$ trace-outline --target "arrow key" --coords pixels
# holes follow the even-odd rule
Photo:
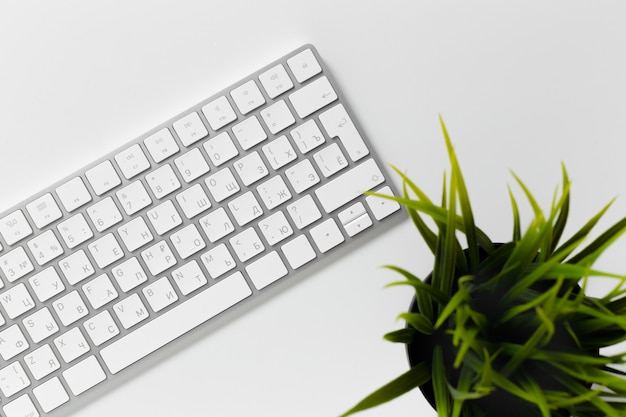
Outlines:
[[[344,238],[334,219],[331,218],[316,226],[310,230],[311,237],[312,237],[320,252],[324,253],[343,242]]]

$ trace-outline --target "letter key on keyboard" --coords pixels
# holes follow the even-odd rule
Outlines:
[[[370,190],[393,195],[392,187],[377,156],[365,138],[331,74],[311,45],[305,45],[200,103],[0,215],[0,415],[7,417],[58,415],[72,410],[67,404],[168,343],[209,320],[218,320],[233,306],[263,294],[265,288],[287,279],[318,262],[327,262],[338,249],[401,218],[398,203],[363,194]]]

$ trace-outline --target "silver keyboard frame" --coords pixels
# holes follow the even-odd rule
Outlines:
[[[29,285],[27,285],[37,307],[31,313],[47,306],[53,312],[52,302],[71,291],[103,273],[107,273],[115,266],[133,256],[137,258],[149,277],[147,281],[131,291],[141,293],[141,288],[152,282],[151,275],[140,255],[142,250],[161,239],[169,240],[168,236],[192,223],[197,224],[200,217],[220,206],[224,206],[231,200],[249,191],[255,192],[258,181],[247,187],[241,183],[236,175],[241,191],[217,204],[207,192],[212,204],[210,209],[189,219],[180,210],[175,202],[183,223],[162,236],[155,233],[153,242],[130,253],[121,245],[125,254],[123,258],[101,270],[95,263],[87,247],[90,243],[107,234],[114,233],[118,241],[121,242],[116,230],[117,225],[101,232],[92,227],[94,237],[70,250],[59,240],[64,250],[64,254],[41,267],[32,259],[32,255],[26,247],[26,242],[47,230],[56,228],[57,224],[81,212],[90,225],[91,221],[86,211],[88,207],[113,194],[121,188],[137,180],[141,180],[154,202],[131,216],[126,215],[118,200],[113,198],[123,217],[120,226],[137,216],[145,215],[147,211],[168,199],[175,200],[175,195],[198,183],[203,182],[201,177],[189,183],[184,182],[174,167],[173,160],[185,152],[186,148],[181,142],[172,126],[175,121],[194,111],[198,113],[209,132],[208,136],[193,144],[188,148],[199,147],[206,140],[217,135],[207,122],[201,110],[202,106],[221,96],[226,96],[237,115],[237,119],[217,131],[228,130],[235,124],[254,115],[261,121],[260,111],[275,102],[282,99],[301,88],[287,64],[287,59],[306,49],[310,49],[314,54],[322,69],[321,73],[304,82],[302,86],[307,84],[324,75],[329,79],[338,97],[336,101],[306,117],[305,120],[315,118],[328,144],[336,140],[327,136],[318,119],[319,114],[337,104],[342,103],[371,153],[356,163],[349,159],[349,169],[354,167],[370,158],[374,159],[385,176],[385,181],[375,189],[390,186],[395,195],[400,195],[391,178],[390,172],[381,160],[365,134],[341,90],[339,85],[313,45],[305,44],[266,65],[253,73],[153,128],[142,135],[112,151],[81,169],[60,180],[28,199],[0,213],[0,219],[20,209],[29,220],[33,233],[26,238],[12,245],[7,245],[1,235],[2,250],[0,256],[19,246],[24,246],[35,269],[25,276],[11,283],[0,273],[5,286],[0,291],[1,293],[40,271],[54,265],[67,288],[63,292],[42,303],[33,295]],[[79,409],[87,403],[107,392],[168,356],[183,349],[216,328],[224,325],[250,310],[276,293],[278,286],[282,291],[309,275],[322,271],[338,256],[345,255],[347,250],[353,250],[359,247],[351,242],[369,238],[405,220],[407,216],[405,210],[400,210],[379,221],[375,219],[364,199],[364,195],[329,214],[320,209],[323,217],[301,231],[293,226],[294,234],[278,245],[284,244],[314,226],[332,217],[336,219],[338,214],[342,209],[359,201],[363,202],[374,224],[370,227],[352,237],[344,233],[345,242],[325,253],[320,253],[313,243],[317,256],[314,260],[294,271],[285,260],[281,252],[277,251],[289,270],[288,274],[260,291],[256,289],[247,276],[243,267],[264,254],[272,250],[272,246],[266,244],[266,250],[243,264],[235,257],[238,267],[228,272],[215,280],[209,277],[199,256],[210,249],[212,244],[207,240],[207,247],[182,261],[176,251],[172,250],[177,259],[176,267],[196,259],[207,277],[209,284],[185,296],[173,285],[180,300],[157,313],[150,311],[150,317],[129,330],[123,329],[114,313],[112,315],[120,330],[120,334],[95,349],[98,351],[178,305],[214,283],[238,270],[242,272],[253,292],[251,296],[176,339],[176,343],[170,343],[154,352],[115,375],[111,375],[107,367],[96,353],[96,356],[107,376],[106,380],[77,397],[64,385],[70,397],[68,402],[47,414],[39,410],[42,416],[60,416],[67,415]],[[229,94],[231,90],[252,79],[258,80],[259,75],[278,64],[283,64],[294,83],[294,88],[271,100],[261,86],[260,89],[266,100],[266,104],[245,115],[241,114]],[[93,265],[95,273],[73,287],[66,282],[58,268],[58,262],[73,252],[83,249]],[[182,187],[161,200],[155,198],[145,180],[145,175],[161,165],[171,163]],[[25,205],[47,193],[51,193],[64,215],[40,231],[30,218]],[[55,188],[76,177],[80,177],[91,193],[93,200],[68,214],[56,195]],[[125,178],[114,160],[114,156],[134,144],[139,144],[150,162],[150,168],[129,180]],[[280,172],[304,159],[312,159],[313,151],[303,157],[294,146],[298,158],[276,171],[271,168],[260,148],[281,135],[288,135],[289,130],[302,123],[288,100],[285,99],[296,119],[296,124],[274,135],[261,123],[266,132],[268,139],[244,152],[236,140],[232,140],[240,152],[238,156],[217,168],[208,160],[211,170],[207,175],[217,172],[243,156],[258,149],[271,174]],[[110,159],[122,183],[100,196],[96,195],[84,174],[87,170],[106,160]],[[157,164],[155,164],[142,141],[163,128],[168,128],[176,140],[180,151]],[[108,304],[97,310],[93,309],[89,303],[84,302],[91,313],[66,328],[57,320],[60,331],[31,347],[50,343],[62,367],[38,382],[43,382],[69,368],[94,352],[92,342],[86,337],[93,350],[66,365],[53,345],[52,339],[71,328],[78,326],[88,318],[112,306]],[[257,222],[262,218],[286,207],[287,202],[272,210],[266,210],[263,216],[253,222],[242,227],[233,221],[234,231],[218,242],[222,242],[253,225],[258,232]],[[28,393],[36,406],[38,406],[31,389],[38,385],[32,383],[29,387],[20,391],[9,399],[0,392],[0,408],[23,394]],[[311,192],[340,175],[348,169],[339,172],[329,178],[319,175],[320,183],[300,194],[293,192],[291,202]],[[6,322],[0,330],[10,327],[13,323],[20,323],[27,313],[11,321],[2,309]],[[18,360],[23,364],[24,351],[5,363],[0,368]],[[120,295],[120,299],[131,294],[120,290],[115,280],[111,280]],[[171,268],[161,273],[157,278],[166,275],[171,276]],[[294,275],[300,276],[297,280],[289,279]],[[24,370],[30,375],[28,368],[23,366]],[[28,333],[24,332],[25,336],[30,340]],[[340,144],[341,149],[345,152],[344,146]],[[154,232],[149,221],[148,226]],[[268,293],[259,297],[260,293]]]

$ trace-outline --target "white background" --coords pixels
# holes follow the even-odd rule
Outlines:
[[[626,215],[626,81],[626,3],[622,0],[500,1],[290,1],[30,1],[4,0],[0,5],[0,178],[2,207],[11,206],[304,43],[313,43],[333,72],[367,135],[382,157],[405,171],[437,199],[447,165],[437,117],[443,115],[461,160],[478,222],[496,240],[509,239],[512,224],[506,184],[512,184],[510,169],[524,179],[546,208],[560,179],[560,162],[566,163],[573,182],[570,233],[611,199],[619,196],[602,227]],[[388,263],[402,266],[424,277],[430,269],[431,256],[408,221],[368,241],[329,267],[274,292],[272,299],[235,316],[227,325],[195,334],[129,371],[75,414],[93,417],[125,416],[336,416],[369,392],[407,369],[403,347],[384,342],[381,335],[401,325],[394,317],[408,306],[412,294],[405,289],[382,289],[397,276],[377,267]],[[417,391],[362,416],[429,416],[434,414]],[[625,244],[622,240],[598,262],[608,270],[626,272]]]

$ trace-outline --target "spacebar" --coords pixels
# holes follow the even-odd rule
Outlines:
[[[252,293],[241,272],[237,272],[208,288],[190,299],[161,315],[129,334],[102,349],[100,353],[104,362],[112,374],[116,373],[199,325],[244,299]]]

